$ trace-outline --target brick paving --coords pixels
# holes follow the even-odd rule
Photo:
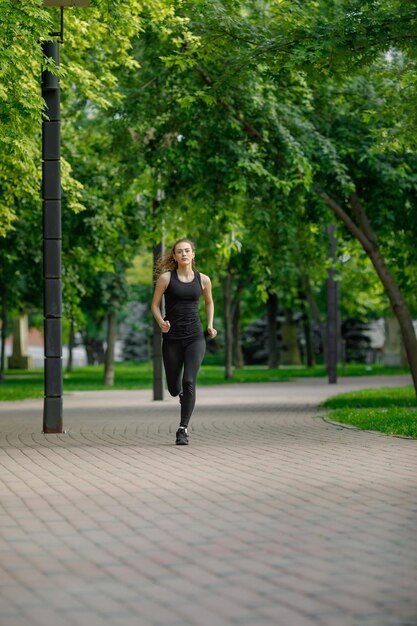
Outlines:
[[[147,391],[79,392],[65,398],[65,435],[41,434],[42,401],[0,403],[0,626],[8,626],[384,626],[417,626],[417,442],[338,427],[322,420],[317,404],[328,395],[361,387],[408,384],[409,378],[342,379],[337,387],[320,380],[306,380],[290,383],[201,387],[190,429],[190,447],[174,446],[178,407],[175,398],[153,403]]]

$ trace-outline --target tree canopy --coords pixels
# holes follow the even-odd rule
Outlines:
[[[58,71],[62,85],[65,290],[67,313],[81,322],[91,302],[97,311],[124,300],[124,274],[139,251],[185,234],[195,236],[206,268],[219,286],[227,274],[233,276],[237,295],[246,287],[262,302],[277,293],[283,306],[295,305],[306,286],[318,295],[326,275],[327,259],[326,224],[338,217],[340,247],[350,249],[347,267],[364,267],[360,254],[370,254],[374,243],[412,311],[416,310],[415,292],[416,181],[417,93],[415,88],[417,53],[415,26],[417,10],[413,3],[397,0],[244,1],[230,0],[163,0],[93,1],[88,9],[65,10],[65,39]],[[2,19],[0,30],[0,151],[0,233],[5,243],[1,271],[16,299],[31,300],[29,287],[17,290],[16,273],[29,278],[40,264],[34,229],[27,235],[31,242],[25,256],[15,254],[16,228],[40,218],[40,132],[43,104],[40,94],[40,68],[46,64],[39,42],[57,27],[58,11],[44,8],[39,0],[22,3],[0,0]],[[365,245],[362,253],[348,242],[348,232]]]

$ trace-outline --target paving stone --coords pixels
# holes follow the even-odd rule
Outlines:
[[[1,626],[194,626],[417,626],[417,603],[415,589],[417,550],[415,539],[417,488],[417,442],[332,426],[318,417],[317,404],[330,394],[364,387],[410,384],[410,377],[371,377],[367,379],[341,379],[336,389],[322,380],[200,388],[190,429],[191,444],[182,451],[173,442],[179,413],[176,398],[153,403],[147,391],[81,392],[64,397],[64,420],[67,434],[42,435],[42,402],[37,400],[0,404],[0,591],[0,620]]]

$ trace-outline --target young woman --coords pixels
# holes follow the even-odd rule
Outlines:
[[[199,273],[195,268],[195,247],[193,242],[185,238],[177,241],[159,260],[156,267],[157,280],[151,306],[152,313],[161,329],[163,339],[162,352],[169,393],[180,398],[181,414],[180,424],[176,434],[176,445],[185,445],[189,443],[187,429],[195,404],[197,375],[206,350],[206,343],[201,322],[198,313],[199,299],[202,294],[205,302],[207,321],[207,331],[210,338],[216,337],[217,333],[213,326],[214,308],[212,296],[211,282],[208,276]],[[162,317],[160,307],[162,296],[164,296],[166,315]]]

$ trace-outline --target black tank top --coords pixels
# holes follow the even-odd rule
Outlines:
[[[200,273],[194,270],[194,279],[190,282],[184,282],[180,281],[176,270],[172,270],[169,284],[164,294],[165,300],[165,308],[166,312],[165,319],[170,321],[170,329],[168,333],[163,333],[163,339],[182,339],[195,336],[203,335],[203,329],[198,313],[199,303],[199,299],[203,292]]]

